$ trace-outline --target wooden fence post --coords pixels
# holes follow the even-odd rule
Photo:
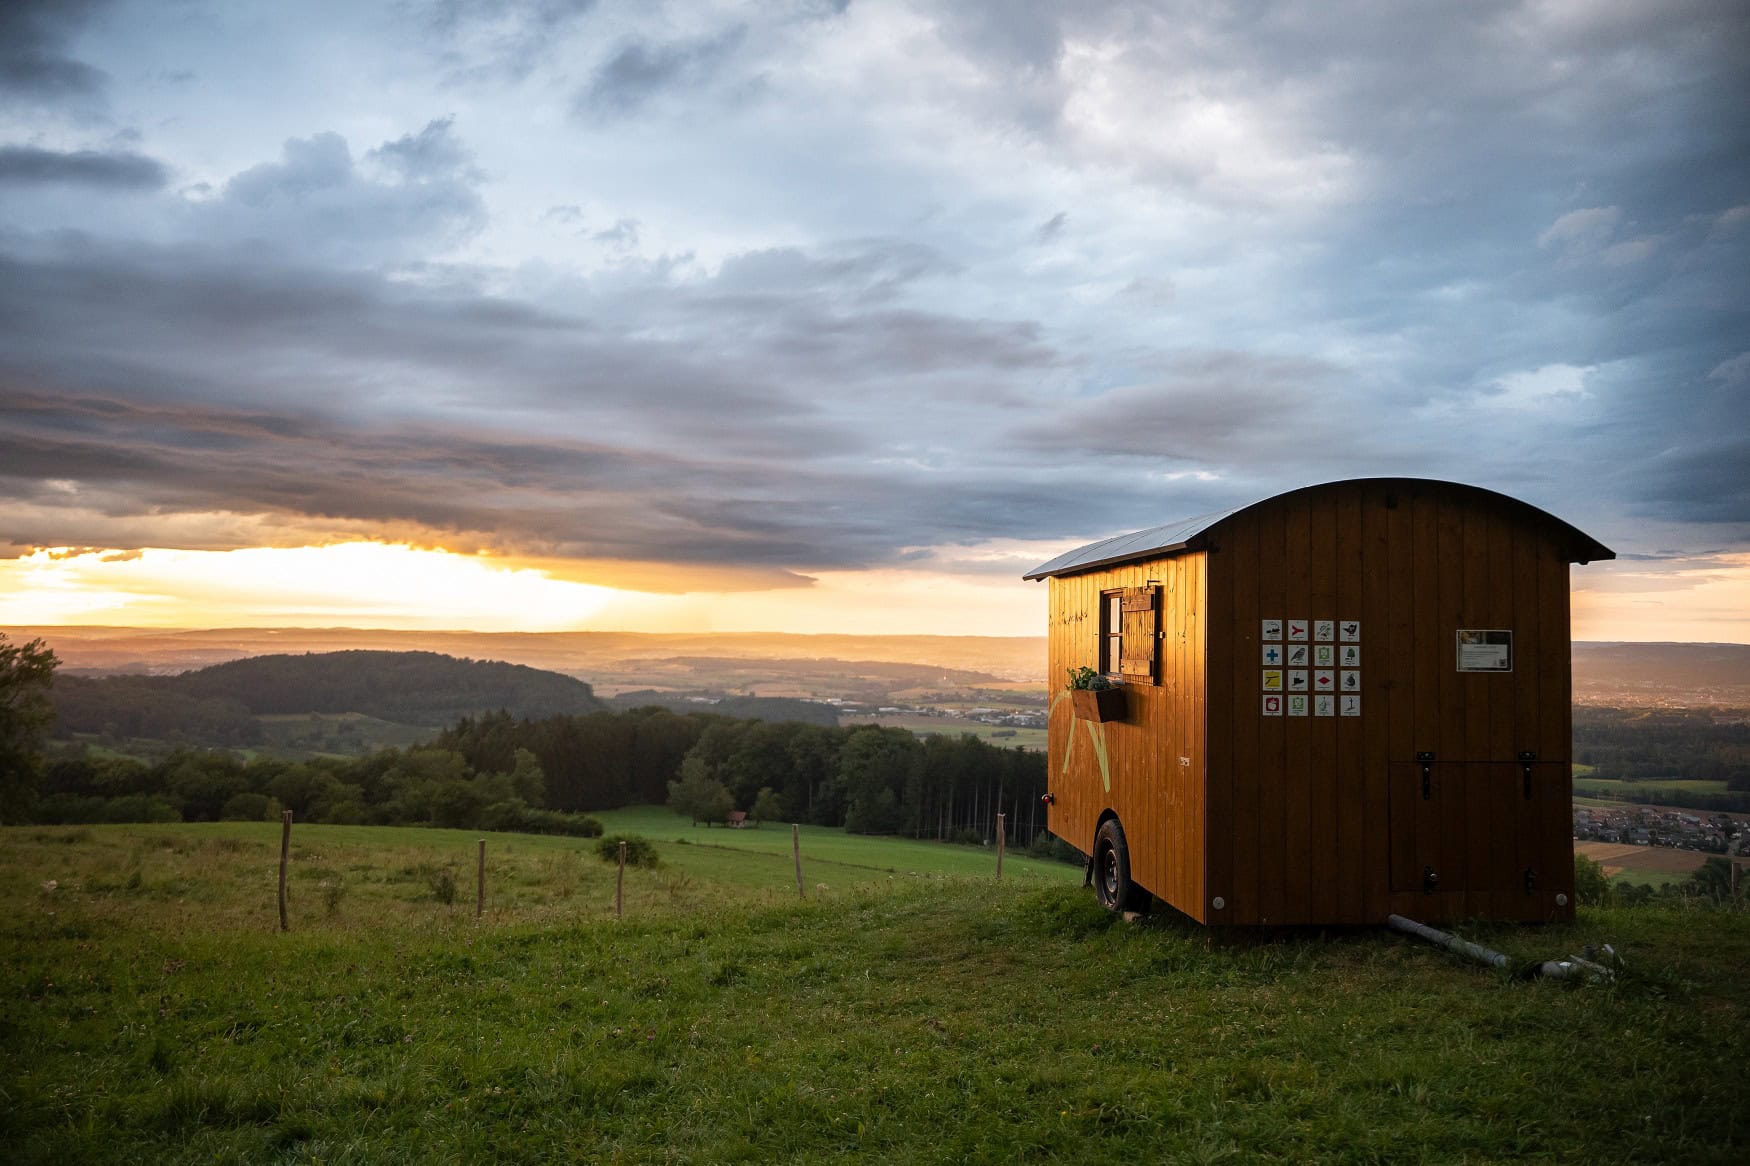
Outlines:
[[[1005,844],[1005,814],[999,812],[996,816],[997,824],[996,828],[997,838],[996,881],[1001,881]]]
[[[793,824],[793,854],[796,880],[799,896],[805,899],[806,897],[804,886],[802,864],[800,854],[800,843],[799,839],[800,831],[799,824]]]
[[[628,843],[622,839],[619,843],[619,857],[616,890],[616,919],[623,918],[623,891],[624,875],[627,859]]]
[[[282,838],[278,877],[278,902],[280,929],[283,933],[289,930],[287,903],[287,879],[289,856],[289,848],[294,812],[288,809],[282,812]]]
[[[478,845],[477,899],[476,918],[481,918],[483,914],[484,900],[484,888],[486,857],[486,839],[480,839]]]

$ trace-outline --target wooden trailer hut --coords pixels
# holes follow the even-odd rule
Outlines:
[[[1569,564],[1615,557],[1612,551],[1558,518],[1516,499],[1465,484],[1415,479],[1363,479],[1310,486],[1243,507],[1093,543],[1049,561],[1024,577],[1049,580],[1049,828],[1091,857],[1096,894],[1114,910],[1154,896],[1207,925],[1381,924],[1392,913],[1429,921],[1468,918],[1541,921],[1573,918]],[[1119,688],[1105,703],[1066,688],[1066,672],[1087,666]]]

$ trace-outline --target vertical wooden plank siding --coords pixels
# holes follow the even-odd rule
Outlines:
[[[1359,874],[1363,895],[1362,920],[1380,920],[1388,914],[1391,824],[1386,761],[1403,754],[1393,754],[1389,733],[1396,685],[1392,651],[1394,635],[1391,619],[1394,574],[1403,571],[1394,558],[1389,522],[1402,510],[1388,509],[1388,491],[1376,487],[1366,491],[1361,501],[1363,571],[1360,607],[1355,614],[1362,624],[1362,741],[1356,761],[1365,787],[1360,810],[1364,840]]]
[[[1307,918],[1337,920],[1338,839],[1337,834],[1337,738],[1339,718],[1311,716],[1303,719],[1307,735],[1307,789],[1308,802]],[[1308,618],[1314,621],[1340,618],[1336,592],[1337,555],[1336,506],[1338,489],[1308,497],[1310,539],[1307,582]],[[1341,672],[1334,666],[1320,670],[1337,677]],[[1335,702],[1338,693],[1333,684],[1333,690],[1323,694]],[[1324,643],[1314,642],[1315,650]]]
[[[1369,758],[1370,767],[1382,762],[1402,767],[1412,760],[1419,750],[1433,748],[1420,733],[1418,722],[1422,714],[1417,696],[1422,673],[1416,635],[1422,604],[1433,602],[1425,571],[1417,574],[1418,550],[1432,556],[1432,549],[1417,543],[1416,509],[1409,494],[1400,491],[1387,496],[1387,535],[1389,542],[1389,587],[1385,644],[1364,642],[1364,664],[1385,654],[1385,674],[1371,681],[1384,687],[1388,700],[1385,708],[1387,749],[1384,758]],[[1393,909],[1390,891],[1414,886],[1417,832],[1415,795],[1398,778],[1409,771],[1401,769],[1387,769],[1387,845],[1391,871],[1385,903],[1387,914]],[[1364,716],[1372,716],[1364,704]]]
[[[1236,894],[1234,887],[1234,724],[1247,710],[1235,707],[1236,679],[1232,652],[1234,621],[1234,547],[1226,541],[1203,557],[1198,582],[1201,617],[1196,628],[1203,674],[1196,679],[1205,695],[1200,744],[1204,774],[1204,848],[1199,896],[1210,923],[1233,923]],[[1223,899],[1220,909],[1215,908],[1215,895]]]
[[[1200,907],[1190,915],[1207,922],[1210,898],[1207,885],[1207,868],[1204,858],[1210,848],[1210,823],[1219,808],[1222,812],[1218,820],[1226,822],[1225,808],[1211,806],[1208,776],[1208,738],[1211,680],[1208,664],[1209,593],[1208,588],[1209,554],[1190,556],[1186,566],[1192,577],[1185,626],[1188,674],[1185,694],[1179,703],[1189,737],[1189,764],[1184,771],[1191,795],[1184,835],[1187,843],[1182,853],[1185,865],[1186,897]]]
[[[1441,729],[1443,701],[1442,681],[1449,667],[1447,637],[1440,632],[1449,624],[1442,609],[1439,581],[1442,572],[1436,500],[1416,493],[1407,498],[1412,514],[1413,588],[1414,611],[1412,629],[1412,751],[1445,752]],[[1410,800],[1414,832],[1407,837],[1394,836],[1394,846],[1401,842],[1408,846],[1408,860],[1399,867],[1407,876],[1393,887],[1401,894],[1420,885],[1420,871],[1429,865],[1442,866],[1436,817],[1413,788],[1397,787],[1393,792]],[[1446,793],[1444,774],[1436,769],[1435,795]]]
[[[1485,912],[1492,917],[1512,910],[1511,896],[1523,890],[1511,882],[1511,872],[1518,868],[1517,824],[1524,816],[1525,806],[1513,800],[1521,795],[1509,772],[1506,790],[1496,791],[1495,811],[1490,821],[1484,862],[1491,873],[1490,900]],[[1487,589],[1491,626],[1513,629],[1519,635],[1515,617],[1514,546],[1513,529],[1508,515],[1492,507],[1487,514]],[[1513,759],[1517,753],[1514,728],[1517,711],[1517,681],[1491,692],[1485,754],[1490,761],[1501,762]]]
[[[1103,814],[1116,813],[1125,831],[1134,881],[1180,910],[1202,920],[1205,809],[1202,735],[1206,704],[1203,688],[1203,555],[1190,553],[1049,580],[1048,678],[1051,695],[1047,763],[1054,802],[1046,816],[1052,832],[1088,854]],[[1098,665],[1100,601],[1105,593],[1138,588],[1156,588],[1154,680],[1134,675],[1125,683],[1126,713],[1122,720],[1096,724],[1077,720],[1064,693],[1067,669]]]
[[[1534,647],[1539,659],[1539,703],[1544,718],[1543,737],[1536,748],[1541,764],[1539,775],[1548,774],[1547,781],[1538,785],[1541,836],[1540,855],[1550,856],[1539,868],[1544,877],[1539,889],[1567,896],[1567,906],[1553,909],[1552,918],[1571,920],[1574,916],[1574,882],[1571,823],[1572,787],[1572,720],[1569,568],[1565,556],[1546,545],[1542,556],[1544,569],[1540,576],[1539,617],[1544,629],[1560,628],[1560,634],[1545,633]]]
[[[1255,923],[1280,924],[1286,919],[1284,880],[1286,865],[1286,759],[1287,717],[1260,717],[1257,786],[1259,793],[1258,828],[1255,846],[1258,892]],[[1288,539],[1285,506],[1275,500],[1242,517],[1256,525],[1258,533],[1259,570],[1258,574],[1259,618],[1287,618],[1306,614],[1288,610],[1284,564]],[[1261,671],[1261,656],[1255,653],[1248,665],[1254,672]],[[1304,598],[1295,596],[1297,606]]]
[[[1568,537],[1544,515],[1484,493],[1441,483],[1394,479],[1314,487],[1249,507],[1209,528],[1208,547],[1050,580],[1049,665],[1053,697],[1049,736],[1053,832],[1087,852],[1102,814],[1115,812],[1123,822],[1137,883],[1201,922],[1222,924],[1337,924],[1379,922],[1392,911],[1435,922],[1467,916],[1534,920],[1572,918]],[[1340,716],[1342,635],[1336,637],[1339,716],[1263,716],[1262,621],[1359,621],[1360,715]],[[1094,726],[1076,721],[1061,693],[1065,669],[1098,663],[1101,595],[1128,588],[1158,588],[1156,684],[1130,682],[1125,720]],[[1500,628],[1513,632],[1513,671],[1459,672],[1457,631]],[[1526,798],[1519,752],[1536,751],[1532,798]],[[1429,796],[1423,797],[1419,751],[1435,752]],[[1424,868],[1438,872],[1438,887],[1425,888]]]
[[[1366,833],[1364,813],[1367,802],[1365,751],[1365,719],[1339,716],[1335,722],[1334,795],[1337,820],[1333,841],[1336,848],[1336,900],[1333,919],[1344,924],[1364,922]],[[1369,546],[1362,533],[1362,494],[1360,486],[1351,484],[1337,489],[1333,499],[1336,509],[1336,533],[1332,551],[1336,567],[1333,617],[1340,621],[1359,620],[1364,601],[1363,583]],[[1364,679],[1368,674],[1364,643],[1360,674]]]
[[[1496,773],[1486,766],[1467,764],[1464,833],[1461,844],[1467,876],[1464,887],[1466,915],[1486,918],[1493,909],[1492,896],[1499,882],[1491,865],[1491,823],[1502,794]],[[1462,566],[1461,626],[1499,628],[1505,625],[1489,590],[1487,513],[1477,506],[1460,508],[1447,504],[1461,530]],[[1453,667],[1464,695],[1463,760],[1468,763],[1502,759],[1489,751],[1490,707],[1496,676],[1456,673],[1456,641]]]
[[[1209,782],[1225,780],[1234,793],[1234,810],[1227,834],[1227,858],[1209,860],[1209,893],[1225,897],[1228,923],[1258,923],[1262,917],[1258,897],[1258,786],[1261,766],[1257,756],[1263,725],[1257,675],[1260,658],[1260,610],[1268,607],[1258,596],[1258,522],[1238,522],[1223,534],[1209,572],[1209,609],[1222,612],[1222,595],[1233,595],[1229,622],[1214,625],[1208,652],[1230,672],[1230,735],[1216,738],[1215,699],[1211,700],[1211,736],[1216,743],[1209,757]],[[1223,860],[1229,869],[1229,880],[1217,875]],[[1211,695],[1220,698],[1221,688],[1212,688]]]

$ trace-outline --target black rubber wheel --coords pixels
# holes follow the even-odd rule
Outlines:
[[[1093,853],[1093,882],[1097,901],[1109,911],[1141,910],[1148,896],[1132,882],[1126,842],[1122,828],[1116,818],[1108,818],[1097,830]]]

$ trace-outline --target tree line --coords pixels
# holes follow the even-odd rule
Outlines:
[[[1026,846],[1045,830],[1038,802],[1047,789],[1044,754],[991,745],[970,735],[918,738],[906,730],[864,725],[847,728],[806,723],[747,720],[647,706],[625,713],[519,720],[503,713],[464,719],[436,739],[435,746],[459,752],[474,769],[501,767],[517,747],[531,751],[546,774],[549,806],[562,810],[585,810],[667,802],[694,820],[716,821],[734,809],[784,821],[844,827],[854,832],[940,839],[989,840],[997,812],[1005,812],[1010,835]]]
[[[1010,838],[1028,846],[1045,833],[1038,806],[1046,775],[1044,755],[990,745],[971,736],[917,738],[907,731],[873,726],[846,728],[791,722],[750,721],[650,707],[628,711],[518,719],[505,711],[462,719],[419,748],[389,749],[355,759],[319,758],[295,762],[261,757],[246,761],[228,751],[181,750],[155,763],[88,753],[54,758],[42,765],[28,813],[37,822],[259,820],[291,808],[301,821],[586,832],[588,811],[666,802],[695,820],[718,821],[737,808],[759,817],[847,828],[855,832],[965,841],[989,841],[997,812],[1007,813]],[[710,803],[688,803],[683,787],[690,783],[713,794]]]
[[[1644,782],[1680,779],[1724,781],[1727,794],[1669,793],[1649,789],[1633,799],[1652,804],[1670,804],[1710,810],[1745,810],[1750,805],[1750,713],[1702,709],[1647,709],[1578,706],[1573,715],[1574,760],[1593,769],[1590,776],[1601,779]]]

